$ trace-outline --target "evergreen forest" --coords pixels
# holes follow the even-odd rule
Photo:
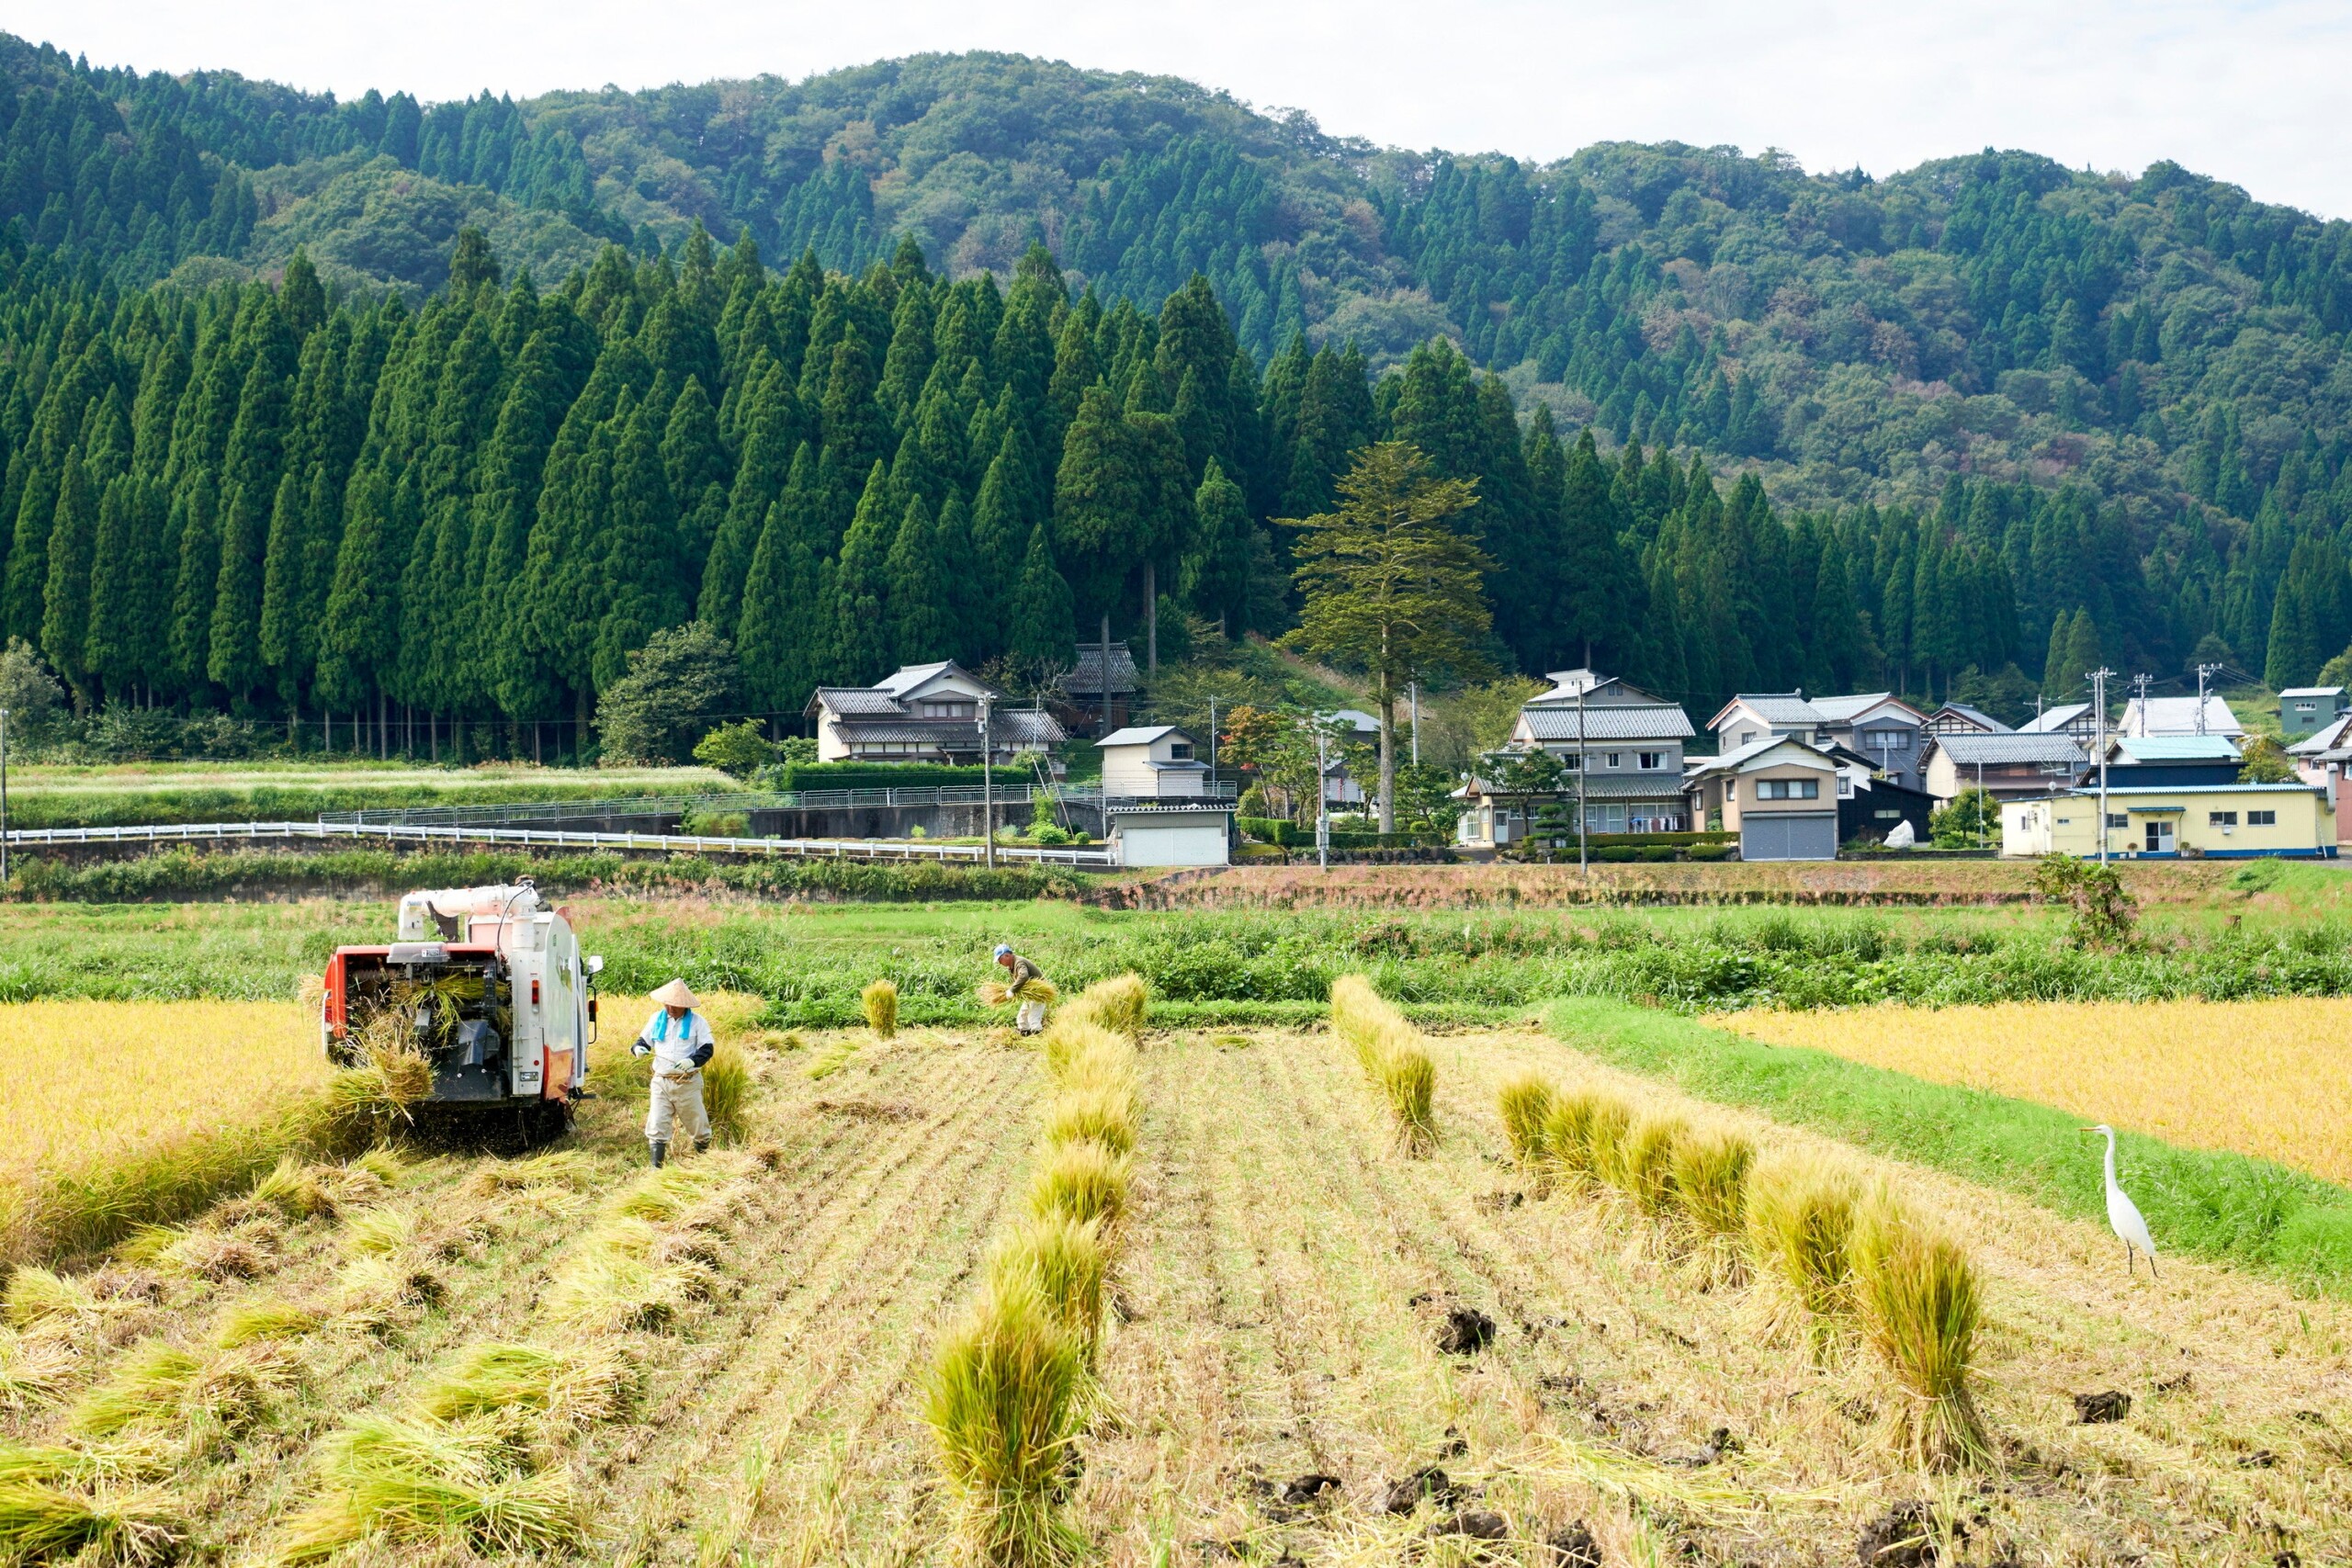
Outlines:
[[[2352,252],[2346,230],[2165,164],[2126,177],[1990,150],[1873,180],[1716,149],[1605,143],[1553,164],[1371,147],[1185,83],[985,54],[921,57],[816,77],[424,105],[401,93],[347,101],[220,73],[141,75],[0,37],[0,635],[36,648],[85,708],[165,706],[287,722],[431,723],[435,747],[513,750],[546,721],[582,721],[657,631],[699,620],[733,649],[747,712],[797,716],[810,689],[942,656],[1031,671],[1067,661],[1074,638],[1194,621],[1274,634],[1295,620],[1285,520],[1327,509],[1351,452],[1377,439],[1411,441],[1441,477],[1476,480],[1497,664],[1533,673],[1590,660],[1707,713],[1735,690],[1878,688],[2029,709],[2035,691],[2069,700],[2096,664],[2171,679],[2201,660],[2296,684],[2352,643]]]

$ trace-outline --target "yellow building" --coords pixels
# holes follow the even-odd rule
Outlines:
[[[2289,857],[2332,858],[2335,852],[2335,822],[2324,792],[2304,784],[2242,784],[2113,787],[2107,792],[2107,852],[2110,857],[2133,859]],[[2035,858],[2054,852],[2095,859],[2099,854],[2098,791],[2086,788],[2047,797],[2003,803],[2003,855]]]

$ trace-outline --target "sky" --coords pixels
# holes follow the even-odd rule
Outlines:
[[[270,0],[0,0],[0,28],[110,64],[174,71],[218,67],[351,96],[371,86],[441,100],[488,89],[520,96],[559,87],[646,86],[768,73],[791,78],[917,51],[989,49],[1186,77],[1264,107],[1305,108],[1329,132],[1395,145],[1552,159],[1602,139],[1781,148],[1811,170],[1862,168],[1876,175],[1990,145],[2037,151],[2073,166],[2136,173],[2163,158],[2327,217],[2352,217],[2352,160],[2342,156],[2341,85],[2352,68],[2352,6],[2307,0],[1655,0],[1651,3],[1515,0],[1097,4],[1018,0],[708,0],[649,6],[644,0],[399,0],[394,4]]]

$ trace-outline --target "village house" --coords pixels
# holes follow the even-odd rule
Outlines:
[[[2335,819],[2322,791],[2299,784],[2117,788],[2111,783],[2107,793],[2106,846],[2109,857],[2129,859],[2288,857],[2333,858],[2336,852]],[[2053,852],[2094,859],[2100,853],[2100,795],[2095,787],[2083,787],[2045,798],[2004,803],[2002,854],[2011,857],[2037,857]]]
[[[2341,719],[2347,712],[2346,690],[2341,685],[2287,688],[2279,694],[2282,739],[2290,741],[2304,739]]]
[[[2086,752],[2096,745],[2100,729],[2098,716],[2090,703],[2069,703],[2050,706],[2019,727],[2018,732],[2029,734],[2064,734],[2075,739]]]
[[[1723,829],[1738,833],[1742,861],[1833,860],[1839,842],[1839,763],[1825,750],[1794,738],[1764,738],[1715,757],[1694,762],[1686,781],[1702,820],[1720,820]]]
[[[2129,699],[2115,732],[2142,737],[2206,735],[2242,739],[2246,732],[2227,702],[2217,694],[2209,693],[2202,700],[2201,722],[2199,698],[2190,695]]]
[[[1508,744],[1512,750],[1544,750],[1559,761],[1570,784],[1580,779],[1589,834],[1672,832],[1690,829],[1689,799],[1683,788],[1685,743],[1696,733],[1684,709],[1616,678],[1580,669],[1546,674],[1553,687],[1524,704]]]
[[[2106,754],[2109,788],[2169,785],[2219,785],[2237,783],[2242,761],[2237,744],[2224,736],[2153,736],[2120,735],[2109,738]]]
[[[1927,716],[1889,692],[1809,698],[1800,692],[1737,694],[1710,722],[1719,754],[1737,750],[1766,739],[1796,739],[1816,747],[1841,745],[1869,759],[1874,771],[1911,788],[1923,787],[1922,761],[1928,732]]]
[[[1102,757],[1102,788],[1107,797],[1143,799],[1201,797],[1207,795],[1208,764],[1200,755],[1199,744],[1190,733],[1171,725],[1121,728],[1096,742]]]
[[[1978,708],[1955,702],[1947,702],[1928,717],[1927,728],[1931,734],[1973,733],[1987,734],[2012,732],[2012,727],[2003,723]]]
[[[2308,737],[2285,748],[2301,781],[2322,790],[2335,816],[2336,841],[2352,844],[2352,712],[2332,720]]]
[[[2082,749],[2066,734],[2016,731],[1992,734],[1957,733],[1931,737],[1925,771],[1925,791],[1939,803],[1951,802],[1968,789],[1981,788],[1996,799],[2004,801],[2049,795],[2073,786],[2087,763]]]
[[[1127,723],[1139,683],[1136,663],[1127,642],[1115,641],[1078,643],[1072,666],[1058,676],[1057,705],[1078,732],[1106,733]]]
[[[984,699],[989,705],[989,736],[994,761],[1003,763],[1025,753],[1046,750],[1066,738],[1059,725],[1046,712],[1009,705],[1008,695],[949,661],[904,667],[870,688],[820,687],[809,699],[804,714],[816,721],[819,761],[976,765],[981,761],[980,708]]]

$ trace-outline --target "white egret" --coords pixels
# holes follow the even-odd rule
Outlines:
[[[2101,1124],[2080,1131],[2103,1134],[2107,1141],[2105,1158],[2105,1184],[2107,1207],[2110,1226],[2127,1248],[2127,1272],[2132,1271],[2134,1249],[2147,1253],[2153,1280],[2156,1277],[2155,1249],[2145,1221],[2137,1206],[2117,1183],[2115,1156],[2116,1135],[2111,1126]]]

